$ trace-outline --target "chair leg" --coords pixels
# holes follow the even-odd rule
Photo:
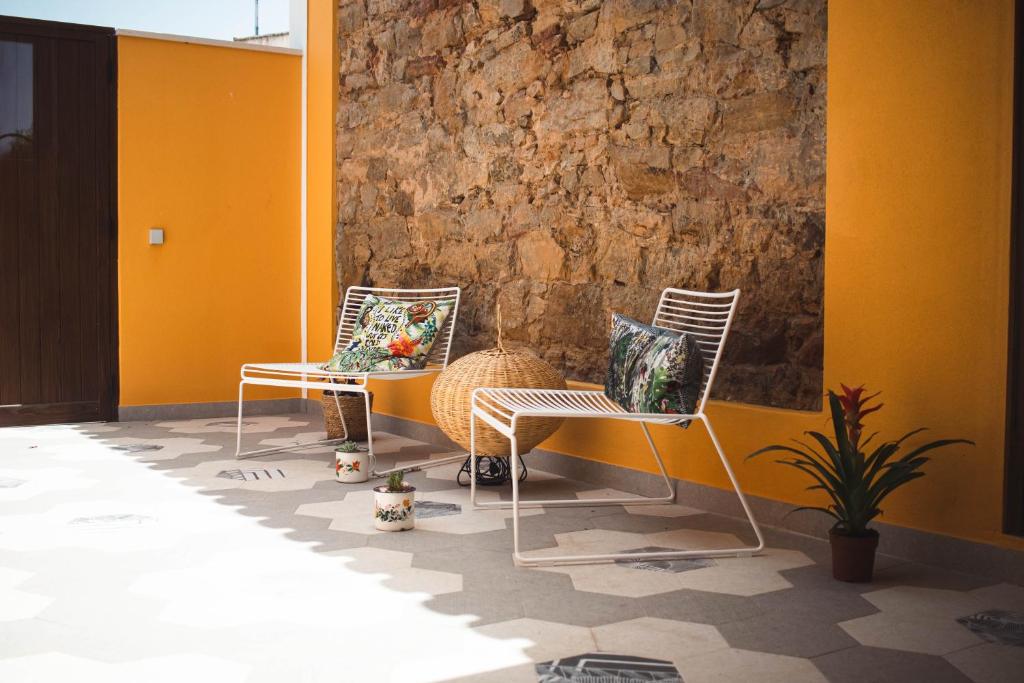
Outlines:
[[[244,453],[241,451],[242,439],[243,402],[245,381],[239,383],[239,398],[236,441],[236,452],[235,456],[237,460],[253,458],[280,452],[303,449],[313,447],[338,444],[346,439],[326,439],[313,442],[261,449]],[[341,414],[339,404],[339,416]]]
[[[652,453],[662,475],[668,491],[668,496],[665,498],[659,498],[651,499],[641,504],[652,504],[656,501],[662,501],[666,503],[675,503],[675,488],[668,474],[659,451],[656,446],[650,433],[646,423],[640,422],[641,426]]]
[[[369,390],[364,392],[365,413],[367,434],[368,450],[368,456],[370,467],[370,472],[374,473],[376,469],[376,461],[373,444],[373,435],[371,413],[371,403]]]
[[[475,440],[477,419],[471,409],[470,414],[470,480],[471,506],[475,507],[478,505],[476,499],[477,482],[476,481],[476,449]]]
[[[244,388],[245,382],[240,380],[239,387],[238,412],[237,420],[236,441],[236,459],[240,459],[241,453],[242,425],[243,411]]]
[[[333,396],[336,407],[343,431],[342,440],[348,440],[349,433],[347,427],[347,423],[343,411],[341,410],[339,392],[334,391]]]
[[[668,474],[659,451],[649,431],[647,424],[641,422],[640,425],[659,469],[666,488],[666,495],[651,497],[639,496],[605,498],[593,499],[560,499],[519,501],[519,507],[523,509],[546,507],[595,507],[615,505],[655,505],[670,504],[675,502],[675,488]],[[509,509],[513,506],[507,501],[483,502],[477,502],[475,495],[475,486],[471,483],[471,502],[476,508]],[[475,420],[471,419],[471,441],[473,438]],[[471,455],[471,467],[475,467],[475,456]]]
[[[517,440],[514,434],[510,439],[510,457],[512,488],[513,532],[513,562],[518,566],[523,566],[524,559],[521,554],[519,547],[520,543],[519,536],[520,512],[519,487],[519,472],[518,474],[519,462]],[[471,478],[475,480],[475,463],[473,463],[474,467],[471,471]]]
[[[703,420],[708,433],[740,502],[742,507],[758,541],[757,545],[746,552],[747,555],[760,552],[765,548],[765,541],[761,530],[755,519],[745,495],[742,490],[713,428],[710,419],[705,416]]]
[[[371,472],[373,477],[386,477],[391,473],[400,470],[407,472],[414,472],[421,471],[435,467],[450,464],[456,462],[464,462],[467,455],[463,453],[453,456],[423,461],[412,465],[401,467],[396,467],[379,471],[375,467],[375,457],[372,450],[372,430],[368,422],[368,432],[371,463],[372,463]],[[475,480],[471,486],[471,500],[475,500]],[[471,460],[473,449],[472,444],[473,440],[472,433],[473,428],[471,419]]]
[[[748,557],[762,551],[765,546],[764,538],[709,420],[705,415],[702,420],[758,541],[755,546],[721,549],[699,549],[672,551],[617,553],[528,557],[519,551],[519,512],[521,508],[545,505],[614,504],[608,499],[597,501],[587,500],[565,501],[531,501],[523,503],[519,499],[515,437],[510,438],[513,458],[512,471],[513,479],[511,508],[513,512],[513,559],[517,566],[542,566],[607,563],[621,561],[663,560],[725,557]],[[645,424],[641,423],[655,458],[666,480],[669,481],[662,461]],[[509,507],[509,503],[475,503],[475,507]],[[624,505],[648,503],[652,500],[620,499]]]

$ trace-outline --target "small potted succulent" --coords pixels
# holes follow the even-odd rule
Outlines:
[[[378,486],[373,489],[375,498],[374,515],[375,528],[386,531],[400,531],[414,528],[415,517],[415,488],[404,480],[404,469],[390,473],[386,485]]]
[[[972,441],[961,439],[943,439],[922,444],[904,454],[899,453],[905,441],[925,429],[921,428],[909,432],[897,440],[880,443],[869,454],[866,449],[878,432],[861,441],[864,416],[881,409],[882,405],[866,406],[878,393],[864,397],[864,386],[853,389],[842,385],[842,396],[829,390],[828,397],[834,440],[816,431],[805,432],[819,448],[795,439],[795,445],[769,445],[749,455],[747,459],[771,452],[785,453],[788,457],[775,461],[799,470],[815,480],[808,490],[823,490],[830,499],[828,505],[799,507],[792,511],[813,510],[829,515],[836,521],[829,533],[835,579],[856,582],[871,582],[879,536],[877,531],[868,527],[869,523],[882,513],[880,506],[884,499],[901,486],[925,475],[920,469],[929,459],[923,453],[939,448],[956,444],[975,445]]]
[[[348,440],[341,443],[335,448],[336,460],[336,477],[339,482],[348,483],[359,483],[368,481],[369,473],[369,468],[365,460],[364,450],[353,441]]]

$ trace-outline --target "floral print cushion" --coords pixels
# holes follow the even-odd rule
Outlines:
[[[368,295],[360,308],[349,344],[324,365],[324,369],[334,372],[374,372],[419,369],[425,366],[432,347],[454,305],[452,301],[431,301],[405,302]]]
[[[644,324],[619,314],[614,314],[610,342],[610,354],[605,386],[605,394],[629,412],[644,413],[693,414],[703,375],[704,361],[699,346],[691,335]],[[689,426],[687,421],[680,426]]]

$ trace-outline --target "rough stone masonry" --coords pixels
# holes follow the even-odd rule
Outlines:
[[[603,381],[611,312],[650,319],[662,288],[742,289],[741,303],[716,387],[717,398],[796,408],[817,408],[822,392],[826,45],[826,1],[822,0],[340,0],[339,11],[340,72],[337,121],[338,285],[425,286],[462,285],[464,293],[454,356],[495,344],[495,302],[502,303],[504,339],[533,349],[572,379]]]

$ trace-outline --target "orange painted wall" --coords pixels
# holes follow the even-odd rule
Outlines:
[[[308,75],[307,96],[308,117],[307,122],[307,285],[308,357],[311,361],[325,360],[331,356],[335,334],[334,313],[338,302],[335,282],[334,231],[337,220],[337,203],[335,199],[335,164],[334,145],[336,105],[336,86],[338,77],[336,27],[337,3],[326,0],[307,0],[307,71]]]
[[[966,2],[958,0],[831,0],[829,10],[825,304],[825,385],[861,383],[883,391],[886,406],[868,425],[892,437],[923,424],[932,427],[931,435],[965,437],[978,441],[974,449],[949,449],[930,464],[928,476],[889,498],[883,522],[1024,549],[1021,540],[1001,534],[1003,443],[1006,361],[1012,94],[1013,0]],[[826,427],[824,413],[808,413],[713,402],[707,410],[745,488],[753,494],[798,504],[816,500],[798,475],[768,461],[743,463],[744,456],[760,446]],[[543,448],[650,471],[638,428],[600,421],[580,421],[564,426]],[[674,427],[653,430],[669,461],[672,476],[725,488],[728,484],[700,426],[686,432]],[[376,386],[376,411],[431,423],[428,379]]]
[[[235,400],[239,366],[244,361],[296,360],[300,355],[299,310],[300,56],[123,36],[118,38],[118,136],[120,401],[122,406]],[[166,244],[150,247],[146,239],[150,226],[166,229]],[[246,394],[256,398],[290,394],[255,388]]]

